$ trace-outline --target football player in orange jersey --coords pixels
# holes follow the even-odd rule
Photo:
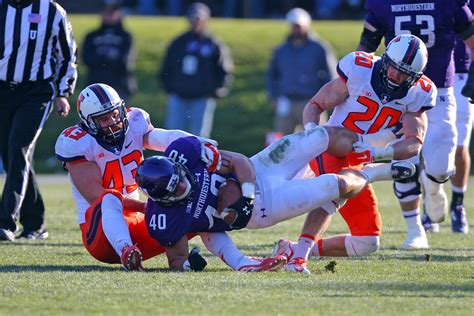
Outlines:
[[[423,73],[427,63],[427,49],[420,39],[412,35],[400,35],[390,42],[382,58],[363,52],[353,52],[344,57],[337,66],[339,77],[326,85],[309,101],[305,108],[303,121],[307,130],[315,127],[319,121],[319,116],[324,110],[335,109],[326,125],[347,127],[360,135],[360,142],[354,144],[355,152],[344,157],[335,157],[325,153],[312,162],[311,166],[316,175],[332,172],[338,172],[342,169],[362,167],[362,163],[380,160],[402,160],[415,157],[419,154],[425,136],[426,126],[426,116],[425,111],[433,107],[436,97],[436,88]],[[286,254],[290,259],[286,267],[288,271],[307,272],[306,263],[309,254],[317,256],[355,256],[364,255],[376,251],[379,247],[382,224],[373,188],[369,185],[361,194],[349,200],[339,211],[348,225],[351,233],[322,239],[322,235],[331,218],[322,208],[311,212],[307,217],[298,244],[282,239],[278,241],[273,254]],[[428,247],[425,233],[419,220],[413,224],[418,232],[418,248]],[[396,143],[387,144],[396,139],[396,125],[402,122],[404,137]]]

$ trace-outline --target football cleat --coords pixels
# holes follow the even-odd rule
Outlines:
[[[33,231],[27,232],[29,231],[24,231],[17,237],[19,238],[33,240],[44,240],[48,238],[50,236],[49,235],[48,231],[44,229],[40,229],[40,230]]]
[[[438,233],[439,231],[439,224],[435,223],[433,223],[427,214],[423,214],[422,219],[421,217],[422,224],[425,230],[425,232],[430,233]]]
[[[15,237],[14,233],[7,229],[0,228],[0,241],[15,241]]]
[[[391,165],[391,173],[393,180],[400,180],[412,177],[416,174],[416,168],[414,164],[410,162],[406,161],[396,161],[398,162],[393,162]]]
[[[290,260],[284,267],[285,271],[301,273],[306,274],[311,274],[311,273],[307,268],[307,260],[301,257],[297,257]]]
[[[277,271],[283,268],[283,266],[287,263],[287,259],[284,255],[281,255],[277,256],[273,256],[266,258],[252,258],[255,260],[259,261],[259,264],[247,265],[241,267],[236,271],[245,272],[254,272],[273,271]]]
[[[452,232],[457,233],[462,233],[467,234],[469,230],[469,227],[466,215],[466,212],[463,204],[457,204],[459,205],[454,205],[452,206],[450,211],[451,223]]]
[[[400,249],[429,249],[429,246],[426,234],[423,228],[422,227],[420,231],[416,231],[410,230],[407,232],[407,236],[405,241],[404,241],[400,247]]]
[[[135,245],[129,245],[127,244],[122,248],[121,253],[121,257],[120,257],[123,268],[128,271],[143,271],[142,258],[142,254],[139,248]]]
[[[286,257],[288,261],[293,257],[294,251],[291,241],[286,239],[279,239],[279,240],[275,242],[275,245],[271,256],[278,256],[282,255]]]
[[[425,210],[430,219],[434,223],[438,223],[443,222],[448,210],[448,200],[446,194],[443,189],[442,185],[431,180],[427,176],[424,170],[420,173],[420,181],[422,185],[424,194],[423,201],[425,208]]]

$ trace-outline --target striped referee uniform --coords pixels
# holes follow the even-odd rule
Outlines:
[[[47,234],[44,228],[44,206],[31,163],[36,142],[51,110],[55,97],[68,97],[73,93],[77,77],[76,64],[76,46],[65,10],[58,4],[50,0],[0,0],[0,107],[3,113],[0,117],[0,147],[2,159],[7,175],[0,206],[0,240],[12,240],[13,232],[17,229],[16,222],[18,216],[23,227],[23,237],[36,238],[45,238]]]

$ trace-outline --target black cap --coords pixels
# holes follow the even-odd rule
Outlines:
[[[207,19],[209,19],[211,14],[209,7],[203,3],[199,2],[194,2],[196,3],[191,4],[188,9],[187,12],[187,17],[190,18],[197,18],[202,20]]]

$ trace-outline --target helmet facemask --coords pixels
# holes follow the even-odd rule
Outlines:
[[[88,132],[95,137],[108,143],[113,144],[117,143],[123,140],[126,132],[128,128],[128,121],[126,113],[126,110],[123,99],[120,102],[113,105],[111,103],[102,105],[105,110],[91,114],[83,121],[87,122]],[[110,113],[114,112],[115,110],[119,110],[119,119],[115,123],[108,126],[101,126],[99,119],[103,116]]]
[[[409,70],[409,66],[401,62],[397,63],[390,58],[387,53],[384,53],[382,57],[381,80],[386,89],[391,93],[398,91],[400,89],[407,89],[414,85],[419,78],[423,75],[423,71],[417,73]],[[390,66],[403,73],[409,76],[404,82],[399,84],[391,80],[388,75],[388,70]]]

